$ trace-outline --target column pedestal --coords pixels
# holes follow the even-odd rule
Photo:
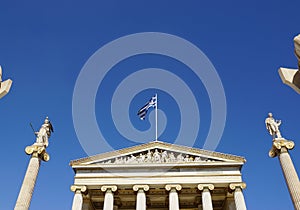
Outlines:
[[[180,191],[182,189],[181,185],[166,185],[165,188],[168,191],[170,191],[169,196],[169,210],[179,210],[179,200],[177,191]]]
[[[294,148],[294,143],[293,141],[289,141],[282,138],[280,139],[274,139],[272,148],[269,153],[269,157],[274,157],[278,156],[279,160],[288,188],[294,207],[296,210],[300,210],[300,184],[298,176],[288,151]]]

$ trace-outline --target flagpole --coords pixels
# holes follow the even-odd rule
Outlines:
[[[156,107],[155,112],[156,118],[155,116],[156,120],[156,137],[155,141],[159,140],[158,139],[158,121],[157,117],[158,113],[157,115],[158,105],[158,101],[157,94],[155,95],[156,99]]]

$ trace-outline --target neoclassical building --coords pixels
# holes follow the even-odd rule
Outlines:
[[[243,194],[243,190],[246,186],[242,179],[241,173],[241,169],[246,160],[242,157],[210,151],[171,144],[159,141],[155,141],[145,144],[80,159],[71,161],[70,164],[75,173],[74,182],[70,189],[74,192],[73,206],[73,210],[145,210],[179,210],[208,210],[212,209],[221,210],[245,210],[246,206]]]

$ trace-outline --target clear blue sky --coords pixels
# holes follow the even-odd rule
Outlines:
[[[227,103],[227,117],[225,129],[217,151],[246,157],[247,161],[242,170],[244,180],[248,186],[244,192],[248,209],[263,210],[293,209],[278,160],[269,158],[267,153],[271,147],[271,138],[265,129],[264,120],[268,112],[272,111],[275,117],[283,121],[281,128],[283,136],[296,142],[296,147],[291,153],[296,168],[299,172],[300,162],[299,156],[300,150],[299,111],[300,97],[290,88],[282,84],[277,71],[280,66],[295,68],[297,64],[293,51],[293,37],[299,33],[299,1],[200,1],[132,1],[59,1],[43,3],[36,1],[18,2],[0,1],[0,64],[3,68],[3,79],[11,78],[14,82],[10,93],[0,101],[0,128],[2,169],[0,175],[1,185],[0,198],[0,209],[6,210],[14,207],[29,159],[24,152],[25,147],[33,143],[35,138],[29,125],[31,121],[37,130],[47,114],[54,125],[55,131],[50,140],[50,145],[47,150],[51,157],[50,162],[42,162],[30,209],[35,210],[70,209],[74,194],[68,189],[73,182],[73,172],[69,164],[70,160],[87,156],[80,144],[73,125],[72,112],[72,97],[76,80],[82,68],[91,55],[104,45],[122,36],[142,32],[161,32],[175,35],[184,38],[202,50],[214,65],[220,77],[225,91]],[[114,126],[109,115],[109,101],[118,82],[125,76],[133,71],[149,67],[169,68],[170,71],[182,68],[178,63],[162,56],[145,55],[119,64],[127,70],[120,74],[118,70],[113,71],[103,86],[103,90],[97,92],[96,109],[97,120],[107,139],[116,139],[112,147],[117,149],[137,144],[121,137]],[[202,148],[210,122],[210,103],[201,82],[194,79],[192,75],[183,73],[186,83],[197,91],[198,86],[201,93],[196,97],[200,105],[201,127],[195,147]],[[173,124],[160,138],[171,143],[176,136],[178,108],[167,94],[160,101],[160,107]],[[136,108],[143,105],[152,95],[153,90],[141,92],[135,99],[129,111],[133,125],[142,130],[147,128],[148,123],[143,124],[135,118]]]

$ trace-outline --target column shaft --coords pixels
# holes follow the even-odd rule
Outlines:
[[[202,192],[202,200],[203,210],[213,210],[212,201],[211,195],[209,189],[205,188]]]
[[[74,195],[73,201],[72,210],[82,210],[83,201],[83,197],[80,190],[77,190]]]
[[[282,168],[285,179],[288,186],[288,189],[294,205],[294,207],[296,210],[300,210],[300,184],[298,176],[293,164],[293,163],[287,150],[284,146],[281,150],[281,152],[278,157],[280,162],[281,168]]]
[[[146,197],[145,193],[143,189],[139,189],[137,194],[136,209],[137,210],[146,210]]]
[[[40,165],[40,158],[33,155],[32,155],[30,159],[28,167],[23,181],[17,201],[15,206],[15,210],[28,210],[29,208],[32,196],[36,181],[37,176],[39,171]]]
[[[103,210],[113,210],[114,204],[113,206],[114,200],[114,198],[113,193],[111,189],[107,189],[105,195],[104,201],[104,205]]]
[[[136,210],[146,210],[146,196],[145,191],[148,191],[149,190],[149,186],[147,185],[134,185],[133,188],[134,191],[137,191],[136,204]]]
[[[178,184],[175,184],[171,185],[166,185],[165,187],[167,191],[170,191],[169,196],[169,210],[179,210],[179,200],[177,191],[181,190],[182,188],[182,186]]]
[[[179,210],[179,201],[178,194],[176,190],[177,189],[171,189],[169,195],[169,210]]]
[[[238,187],[237,187],[234,192],[234,197],[236,206],[236,210],[245,210],[247,209],[246,206],[244,198],[242,191],[242,189]]]

